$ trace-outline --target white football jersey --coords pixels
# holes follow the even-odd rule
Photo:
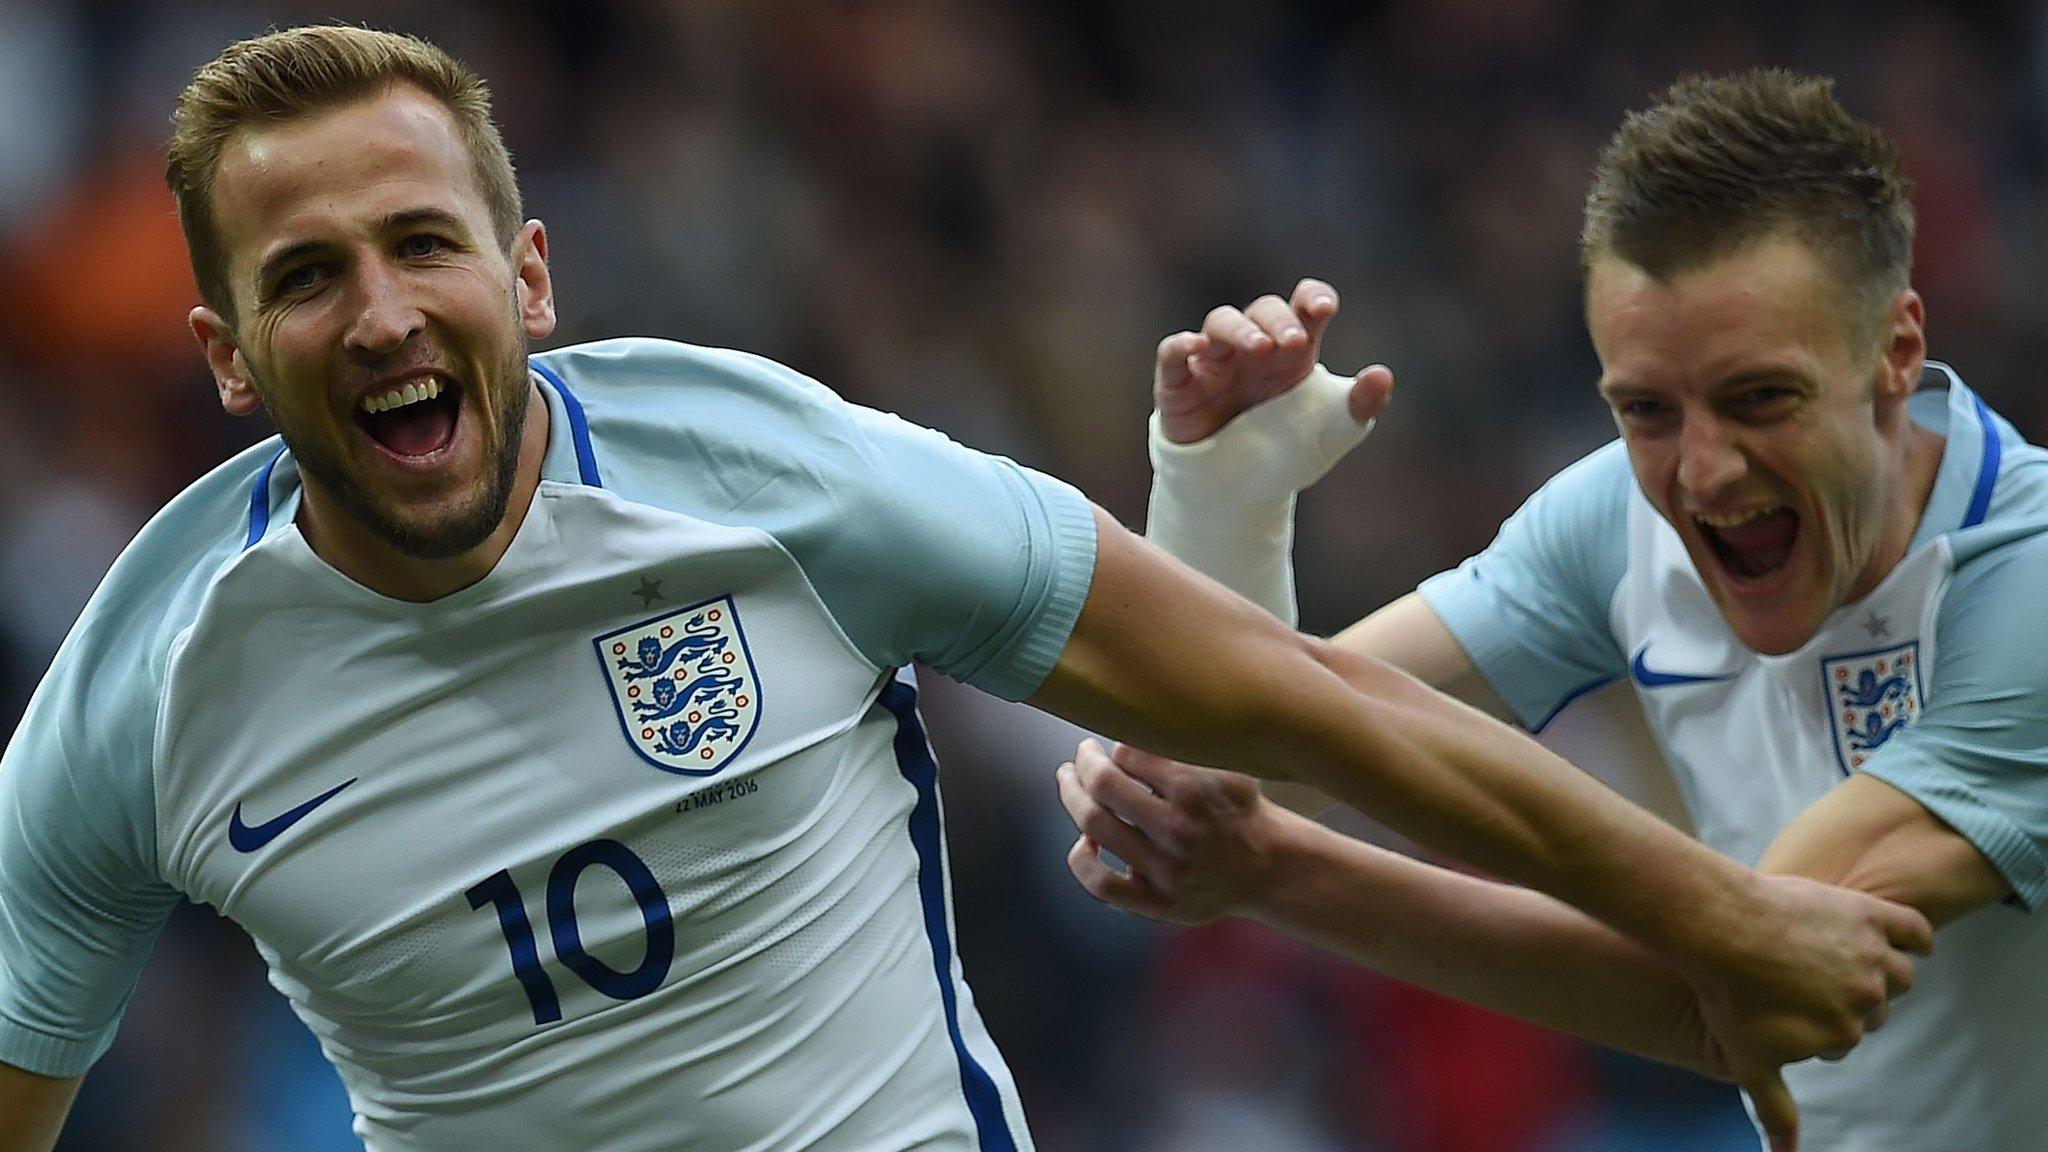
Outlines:
[[[1931,1152],[2048,1149],[2048,919],[2028,914],[2048,899],[2048,615],[2034,610],[2048,583],[2048,452],[2027,444],[1942,365],[1930,366],[1930,384],[1912,399],[1914,420],[1947,438],[1938,478],[1908,555],[1869,596],[1832,614],[1808,644],[1788,655],[1762,656],[1741,644],[1715,606],[1676,533],[1640,494],[1621,444],[1610,444],[1555,477],[1511,519],[1485,553],[1423,584],[1422,593],[1502,696],[1531,728],[1538,728],[1574,697],[1616,678],[1628,676],[1704,842],[1752,866],[1783,827],[1851,772],[1867,772],[1907,792],[1977,846],[2013,886],[2015,900],[1975,911],[1941,930],[1911,992],[1895,1004],[1889,1023],[1837,1064],[1810,1060],[1784,1073],[1802,1112],[1801,1148],[1814,1152]]]
[[[369,1150],[1029,1150],[1015,1087],[974,1009],[955,948],[935,766],[916,711],[911,659],[1013,700],[1032,692],[1064,647],[1093,573],[1092,510],[1070,487],[835,396],[791,371],[743,354],[627,339],[534,355],[551,436],[540,490],[503,559],[480,583],[428,604],[389,600],[347,579],[314,554],[293,523],[301,488],[290,456],[268,443],[217,470],[159,514],[112,572],[54,663],[0,767],[0,1059],[51,1076],[80,1074],[107,1047],[155,931],[181,894],[243,926],[343,1079]]]

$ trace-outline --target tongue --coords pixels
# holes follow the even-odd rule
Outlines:
[[[444,446],[452,436],[456,420],[456,408],[443,397],[368,416],[365,422],[368,433],[387,449],[401,456],[423,456]]]
[[[1750,577],[1761,576],[1777,569],[1788,559],[1798,528],[1797,515],[1788,508],[1780,508],[1736,527],[1716,530],[1716,535],[1729,554],[1731,565],[1739,575]]]

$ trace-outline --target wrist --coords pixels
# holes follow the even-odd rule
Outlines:
[[[1332,862],[1319,850],[1318,833],[1329,834],[1319,823],[1269,800],[1261,800],[1258,813],[1246,831],[1250,847],[1244,903],[1234,914],[1283,931],[1303,921],[1304,906],[1317,902],[1311,889],[1318,877],[1329,874]]]
[[[1688,859],[1674,861],[1659,884],[1655,879],[1641,887],[1640,922],[1623,929],[1686,974],[1718,966],[1723,957],[1744,951],[1741,945],[1767,916],[1769,902],[1755,873],[1730,859],[1696,844]]]

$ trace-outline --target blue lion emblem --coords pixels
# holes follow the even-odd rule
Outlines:
[[[1876,708],[1886,702],[1905,695],[1909,690],[1909,684],[1905,676],[1895,674],[1880,679],[1875,671],[1866,667],[1860,673],[1855,684],[1838,684],[1837,688],[1846,705],[1861,708]]]
[[[665,648],[657,638],[651,636],[641,639],[634,654],[618,659],[617,665],[629,682],[664,676],[678,661],[699,661],[722,654],[730,644],[729,638],[723,630],[708,624],[705,614],[699,613],[684,624],[682,636],[673,644]]]
[[[1923,683],[1920,676],[1919,641],[1911,640],[1882,649],[1824,657],[1820,666],[1835,755],[1844,773],[1860,769],[1881,746],[1917,719],[1922,703]]]
[[[744,687],[744,681],[727,674],[721,668],[707,672],[700,666],[697,671],[706,673],[680,686],[672,679],[658,680],[652,685],[652,702],[635,702],[632,706],[639,721],[657,721],[676,715],[695,704],[710,702],[725,692],[735,692]]]
[[[679,757],[687,756],[707,740],[725,739],[738,735],[737,710],[720,708],[705,716],[702,721],[694,725],[686,721],[678,721],[663,728],[653,743],[658,751]]]
[[[662,770],[688,776],[706,776],[723,770],[751,741],[761,722],[762,686],[736,598],[729,593],[635,623],[592,639],[625,740],[640,758]]]
[[[1884,744],[1893,734],[1908,723],[1910,715],[1902,710],[1888,720],[1874,711],[1864,715],[1862,727],[1848,726],[1845,732],[1846,739],[1853,750],[1861,752],[1869,752]]]

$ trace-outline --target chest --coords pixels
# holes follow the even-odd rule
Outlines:
[[[559,1014],[569,987],[622,1000],[647,993],[726,934],[725,924],[824,860],[848,819],[884,820],[907,789],[848,748],[881,740],[875,698],[884,676],[849,646],[793,561],[763,535],[644,510],[584,509],[589,524],[553,507],[534,540],[470,598],[424,611],[319,593],[253,564],[241,584],[226,581],[176,656],[158,767],[159,846],[165,876],[246,928],[296,997],[373,1033],[378,1020],[490,1020]]]

